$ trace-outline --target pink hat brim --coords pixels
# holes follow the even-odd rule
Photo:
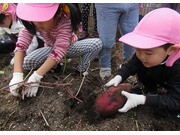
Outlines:
[[[50,20],[55,14],[59,6],[59,4],[56,5],[51,7],[46,8],[40,7],[36,7],[30,6],[24,3],[21,3],[17,5],[17,8],[16,13],[19,18],[27,21],[35,21],[39,22],[46,21]]]
[[[120,41],[136,48],[145,49],[149,49],[161,46],[169,42],[165,41],[164,41],[150,37],[146,36],[133,32],[132,32],[130,33],[129,33],[121,37],[119,40]]]

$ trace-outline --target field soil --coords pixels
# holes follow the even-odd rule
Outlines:
[[[103,117],[99,115],[95,108],[94,104],[97,96],[103,91],[102,87],[103,83],[99,77],[99,67],[98,58],[91,63],[88,71],[90,75],[84,78],[77,73],[75,68],[76,68],[77,63],[81,59],[77,58],[66,64],[66,68],[62,67],[58,72],[50,72],[46,74],[42,80],[44,82],[56,83],[61,84],[66,84],[72,80],[71,84],[65,87],[59,86],[53,88],[55,89],[44,88],[40,88],[36,97],[29,98],[25,97],[24,100],[14,97],[10,94],[9,89],[4,90],[0,91],[0,130],[3,131],[180,131],[180,124],[174,119],[170,117],[163,112],[159,111],[155,108],[144,106],[139,106],[136,108],[132,109],[126,113],[117,113],[109,117]],[[8,85],[12,77],[13,67],[9,64],[12,57],[12,54],[0,54],[0,70],[5,72],[0,75],[0,89]],[[113,47],[112,60],[112,70],[114,75],[115,75],[122,61],[122,56],[121,45],[119,42]],[[25,76],[29,73],[25,70]],[[71,93],[71,96],[67,93]],[[78,98],[74,98],[75,95]]]

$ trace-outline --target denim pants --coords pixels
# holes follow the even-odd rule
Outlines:
[[[96,3],[95,6],[96,6],[97,20],[97,24],[99,36],[102,42],[103,47],[100,53],[99,54],[99,58],[100,66],[104,68],[111,68],[111,54],[112,48],[115,44],[116,40],[116,36],[117,26],[119,25],[121,36],[133,31],[136,26],[137,26],[139,17],[139,3]],[[122,45],[123,51],[123,60],[125,60],[129,58],[133,53],[134,52],[134,48],[128,45],[123,43]]]

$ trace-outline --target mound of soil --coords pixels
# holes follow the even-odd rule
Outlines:
[[[163,131],[168,130],[179,131],[180,127],[179,123],[173,119],[169,117],[164,113],[159,111],[154,108],[149,107],[145,106],[139,106],[136,108],[132,109],[126,113],[117,113],[112,116],[108,117],[103,117],[98,114],[95,109],[94,103],[97,96],[103,91],[102,86],[103,85],[99,77],[99,65],[98,60],[93,61],[90,66],[89,71],[90,75],[85,78],[81,88],[80,88],[83,78],[76,72],[75,68],[79,59],[77,58],[68,63],[66,67],[64,74],[62,67],[60,71],[55,73],[51,72],[47,73],[42,80],[44,82],[49,82],[53,83],[58,82],[64,83],[68,82],[73,79],[71,85],[67,86],[66,85],[66,89],[59,86],[53,89],[44,88],[40,88],[36,97],[30,98],[25,97],[24,101],[14,97],[10,94],[9,90],[0,91],[0,130],[5,131],[155,131]],[[9,65],[10,61],[12,57],[10,54],[0,54],[1,59],[0,64],[0,70],[4,71],[4,74],[0,74],[0,88],[7,86],[12,77],[13,67]],[[113,47],[112,60],[112,70],[115,75],[118,69],[122,59],[121,54],[121,46],[119,42]],[[71,93],[79,99],[76,99],[69,95],[67,92]]]

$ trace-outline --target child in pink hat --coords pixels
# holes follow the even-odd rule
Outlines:
[[[167,8],[160,8],[154,10],[149,13],[142,19],[133,32],[127,34],[121,37],[120,40],[121,41],[132,46],[136,48],[135,52],[131,59],[119,69],[118,74],[105,85],[106,87],[112,86],[116,86],[120,83],[124,81],[131,75],[137,75],[139,80],[142,84],[142,87],[133,91],[130,93],[122,91],[122,95],[127,96],[127,103],[117,111],[122,112],[126,112],[131,109],[140,105],[146,105],[154,107],[164,111],[171,112],[175,113],[180,112],[180,15],[175,11],[171,9]],[[158,93],[159,88],[164,93]]]
[[[100,39],[96,38],[83,40],[81,41],[77,41],[77,37],[74,32],[77,30],[80,20],[79,11],[75,5],[70,3],[65,4],[55,3],[18,3],[16,12],[18,17],[19,17],[26,28],[21,31],[19,35],[15,50],[15,60],[13,77],[10,83],[11,87],[10,88],[10,92],[15,96],[19,95],[15,90],[19,85],[12,85],[23,81],[23,69],[28,70],[35,69],[34,73],[28,78],[27,82],[29,83],[33,82],[32,87],[30,87],[25,90],[25,96],[30,97],[36,96],[38,91],[39,83],[45,74],[61,61],[63,57],[70,58],[78,57],[82,56],[81,61],[77,66],[77,70],[83,74],[84,76],[88,75],[87,71],[86,71],[89,64],[96,56],[102,48],[102,44]],[[38,31],[43,38],[45,42],[44,47],[37,49],[31,53],[29,55],[25,56],[27,49],[32,39],[32,38]]]

